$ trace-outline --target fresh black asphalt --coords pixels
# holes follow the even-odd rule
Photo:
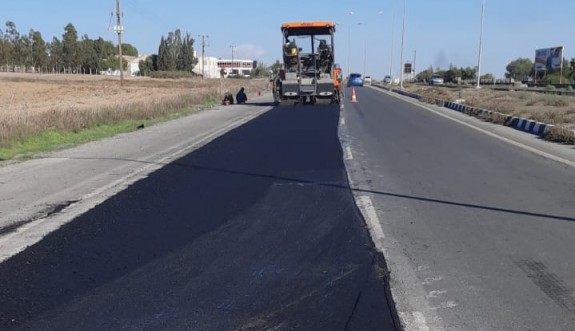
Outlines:
[[[387,276],[383,259],[375,250],[349,188],[337,133],[340,109],[335,105],[278,107],[151,174],[0,265],[0,330],[220,330],[396,330],[384,284]]]

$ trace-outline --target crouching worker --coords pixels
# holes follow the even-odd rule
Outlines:
[[[234,103],[234,99],[232,94],[228,91],[226,91],[224,98],[222,102],[223,105],[232,105]]]
[[[247,96],[244,91],[244,89],[242,86],[236,95],[236,100],[238,104],[243,104],[247,102]]]

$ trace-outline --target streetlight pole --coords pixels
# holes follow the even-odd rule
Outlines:
[[[477,80],[477,84],[476,88],[480,88],[481,67],[482,52],[483,34],[483,24],[484,18],[485,4],[485,0],[482,0],[481,24],[480,29],[479,52],[478,55],[478,61]]]
[[[350,56],[351,50],[351,29],[353,26],[357,26],[362,24],[362,22],[358,22],[358,23],[352,25],[350,24],[340,24],[338,25],[346,26],[348,29],[348,43],[347,62],[347,75],[351,74],[350,73],[350,62],[351,54]],[[350,15],[354,15],[354,12],[350,12]]]
[[[348,29],[348,44],[347,61],[347,75],[351,74],[350,73],[350,59],[351,41],[351,25],[347,25]]]
[[[405,29],[406,9],[406,0],[404,0],[403,22],[402,25],[402,35],[400,61],[401,65],[400,72],[401,73],[400,80],[400,86],[402,90],[404,88],[403,83],[404,77],[404,72],[403,65],[404,67],[403,57],[404,45]]]
[[[390,64],[389,74],[390,80],[390,86],[393,81],[392,71],[393,65],[393,61],[394,43],[394,32],[395,18],[395,14],[393,15],[392,24],[391,41],[391,45]]]

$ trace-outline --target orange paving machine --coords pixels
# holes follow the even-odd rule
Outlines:
[[[276,105],[290,100],[296,103],[309,103],[314,104],[322,99],[332,103],[337,103],[341,102],[342,78],[341,68],[334,63],[334,44],[335,24],[331,22],[293,22],[282,24],[282,44],[283,66],[272,80],[273,86],[274,101]]]

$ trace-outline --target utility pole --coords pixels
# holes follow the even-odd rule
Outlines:
[[[482,52],[483,36],[483,26],[485,7],[485,0],[482,0],[481,22],[480,31],[479,50],[478,54],[477,79],[477,83],[476,88],[480,88],[481,67]]]
[[[403,20],[402,27],[401,51],[400,59],[401,67],[400,85],[401,89],[404,89],[403,83],[404,77],[404,66],[403,57],[404,45],[405,29],[406,9],[406,1],[408,0],[404,0]]]
[[[199,35],[202,39],[202,44],[201,42],[202,50],[202,79],[205,79],[205,57],[205,46],[207,46],[205,40],[205,38],[209,38],[209,36],[205,35]]]
[[[120,85],[123,86],[123,63],[122,46],[122,42],[121,35],[123,31],[123,27],[121,23],[120,0],[116,0],[116,8],[117,24],[114,29],[116,33],[117,31],[118,37],[118,45],[119,55],[120,81]]]
[[[414,54],[412,69],[413,77],[412,76],[413,80],[415,78],[416,70],[415,64],[416,62],[416,56],[417,52],[415,49]]]

